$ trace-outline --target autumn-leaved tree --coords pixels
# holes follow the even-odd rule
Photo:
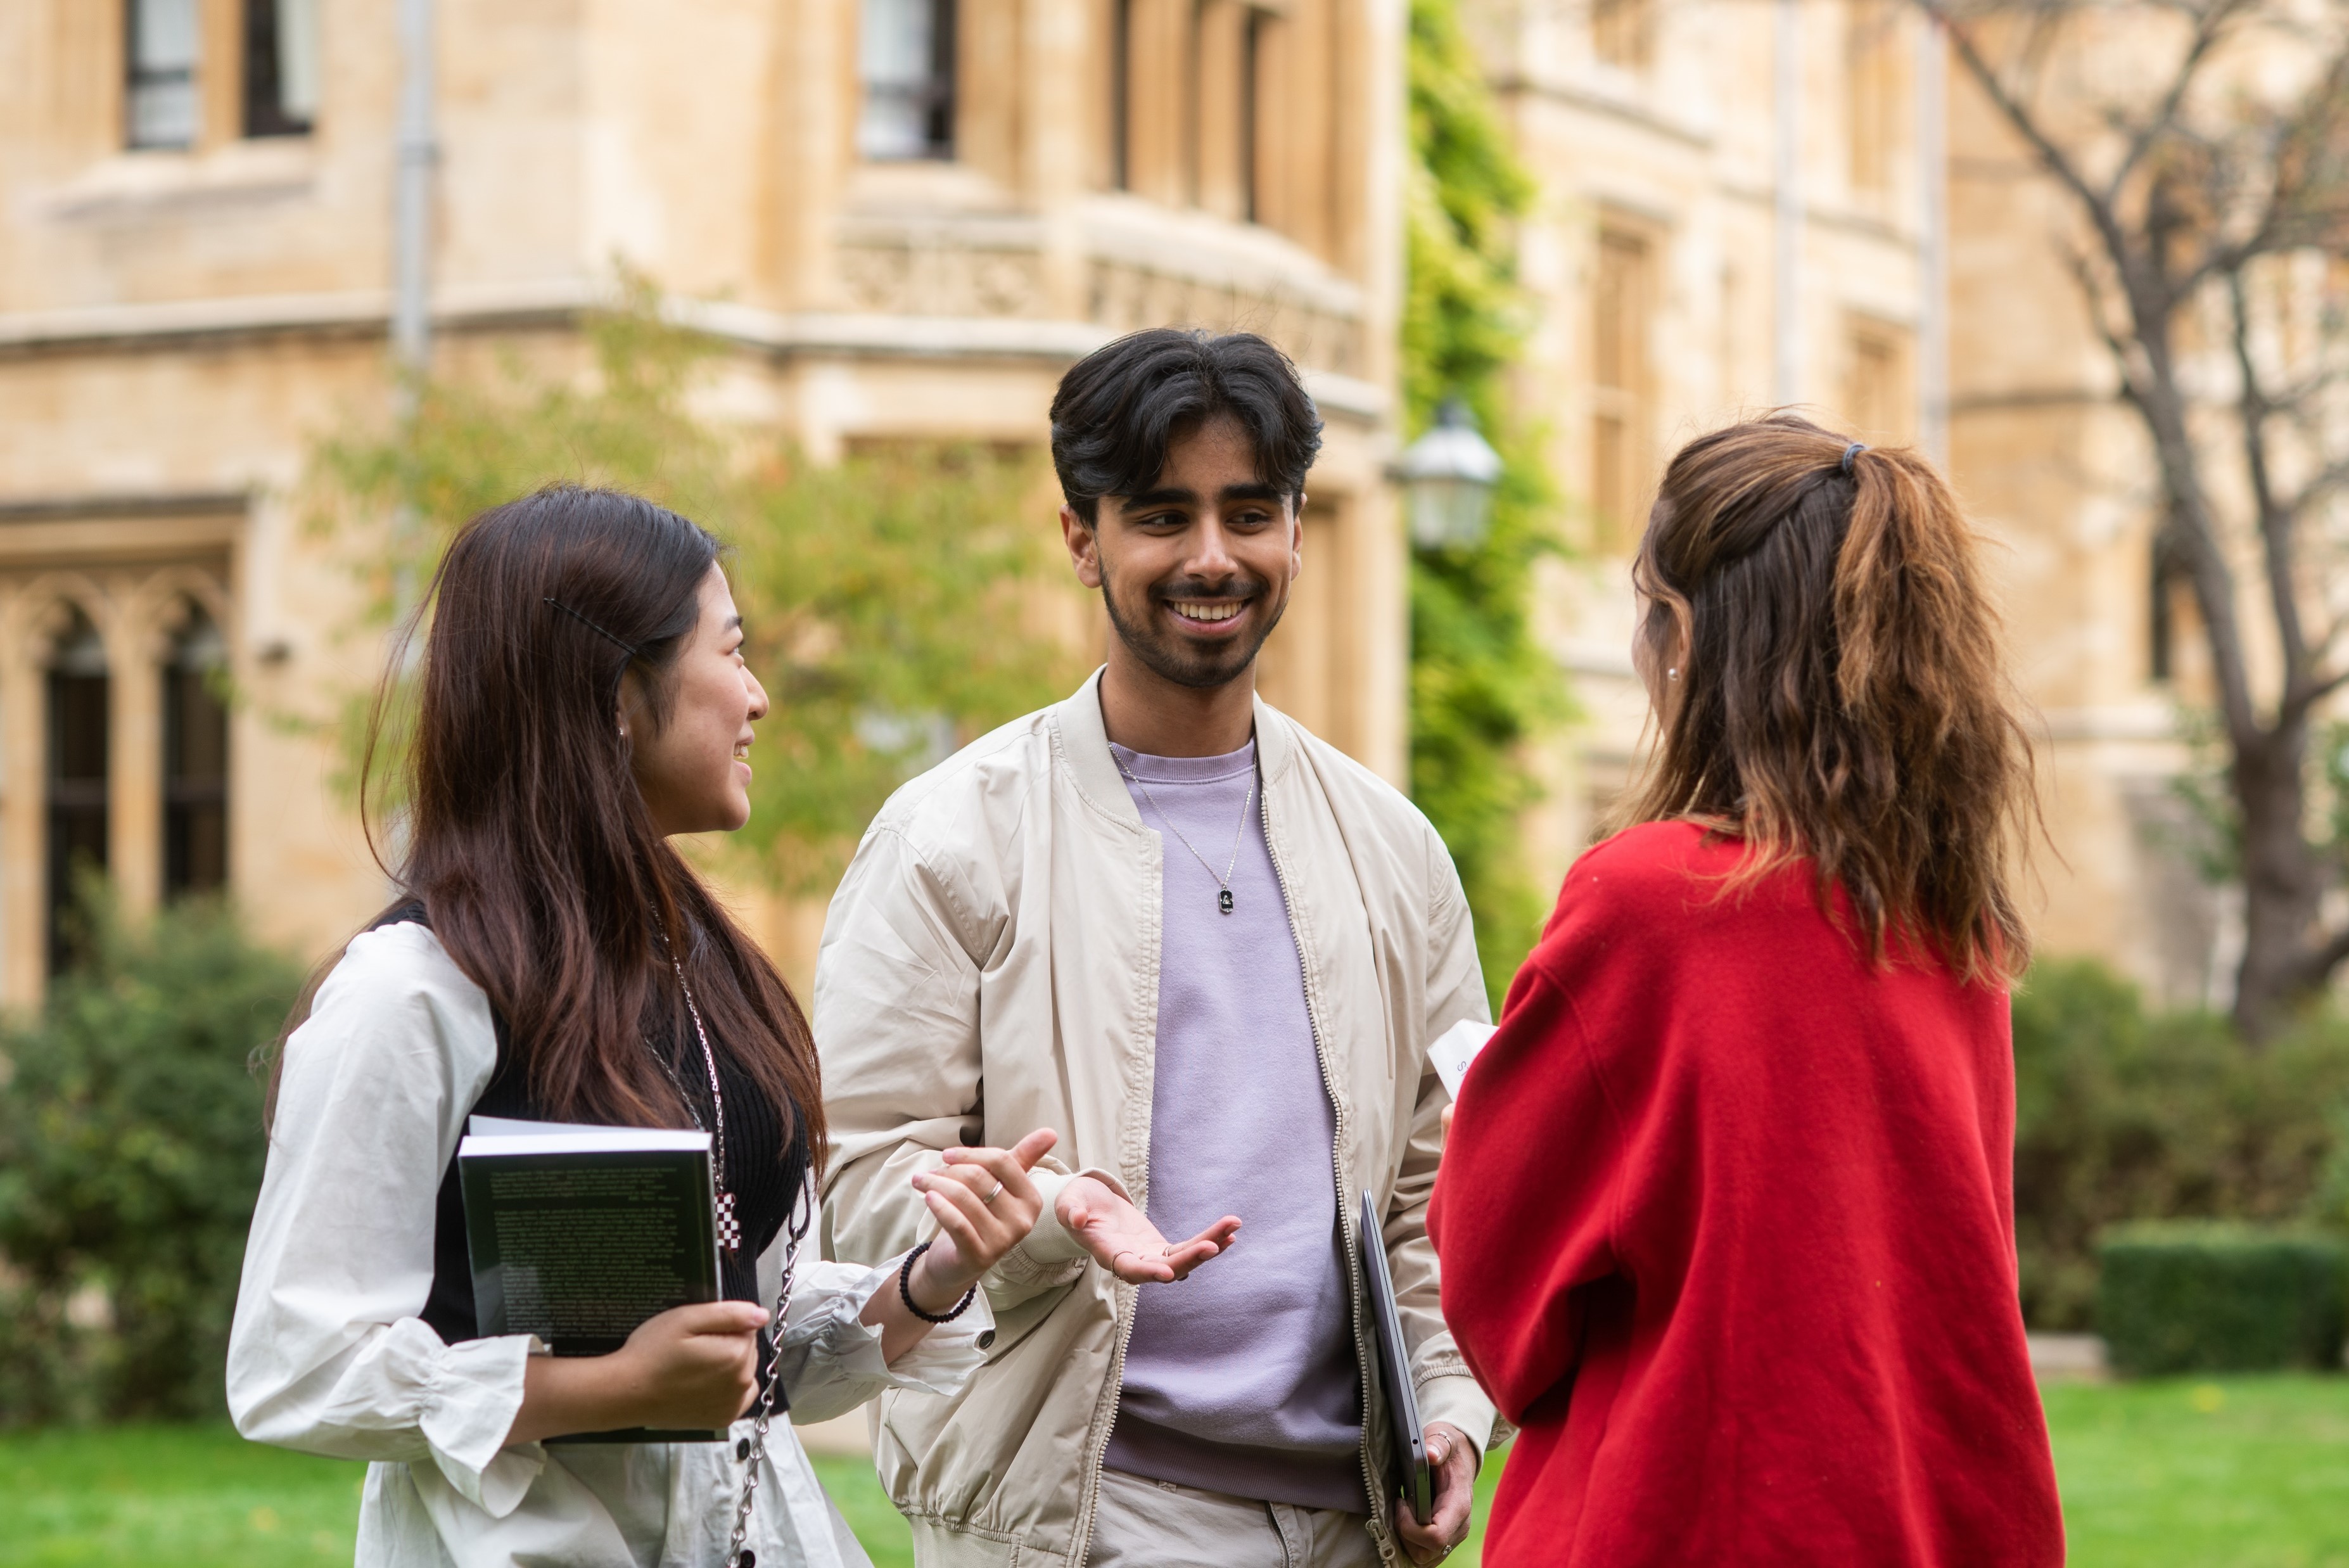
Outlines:
[[[2349,924],[2325,908],[2349,861],[2333,790],[2340,738],[2325,741],[2329,708],[2349,673],[2349,8],[2337,0],[1916,0],[1946,28],[1953,57],[2066,201],[2068,261],[2148,447],[2162,515],[2157,561],[2188,585],[2209,657],[2224,843],[2243,890],[2246,941],[2237,978],[2235,1020],[2246,1039],[2263,1041],[2349,957]]]

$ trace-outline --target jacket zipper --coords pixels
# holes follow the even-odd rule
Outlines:
[[[1085,1568],[1097,1514],[1100,1488],[1107,1446],[1122,1395],[1123,1369],[1133,1327],[1134,1313],[1121,1300],[1129,1290],[1139,1291],[1112,1280],[1112,1307],[1117,1324],[1112,1360],[1102,1400],[1098,1402],[1093,1428],[1088,1431],[1086,1459],[1082,1473],[1080,1511],[1067,1568]],[[1164,905],[1163,846],[1159,882],[1161,940],[1163,948]],[[1141,1198],[1146,1212],[1147,1193],[1146,1166]],[[1154,1081],[1155,1034],[1154,1023],[1151,1064]],[[1105,1406],[1109,1418],[1102,1420],[1101,1408]]]
[[[1350,1328],[1362,1382],[1364,1417],[1359,1456],[1371,1512],[1369,1528],[1382,1563],[1397,1562],[1400,1553],[1390,1531],[1371,1451],[1367,1347],[1363,1341],[1359,1245],[1350,1211],[1343,1158],[1347,1122],[1346,1106],[1338,1092],[1320,1021],[1317,989],[1306,943],[1298,929],[1288,880],[1272,827],[1268,789],[1259,789],[1259,812],[1267,846],[1298,953],[1318,1063],[1333,1113],[1332,1174],[1348,1272]],[[1133,1325],[1133,1314],[1121,1306],[1105,1398],[1112,1420],[1090,1435],[1079,1520],[1067,1568],[1084,1568],[1097,1516],[1100,1487],[1108,1438],[1122,1386],[1123,1366]]]
[[[1394,1563],[1399,1552],[1388,1526],[1381,1489],[1371,1451],[1370,1427],[1369,1350],[1364,1342],[1359,1248],[1369,1241],[1358,1235],[1351,1217],[1343,1157],[1348,1120],[1345,1101],[1339,1093],[1321,1024],[1315,973],[1305,941],[1298,930],[1294,907],[1273,827],[1268,790],[1260,791],[1260,808],[1268,856],[1273,867],[1298,953],[1318,1063],[1333,1112],[1332,1171],[1349,1285],[1350,1320],[1363,1397],[1363,1424],[1359,1453],[1371,1512],[1369,1528],[1382,1563]]]

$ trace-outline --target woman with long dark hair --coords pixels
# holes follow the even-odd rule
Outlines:
[[[889,1386],[952,1392],[994,1337],[978,1279],[1028,1233],[1040,1205],[1026,1172],[1053,1139],[1040,1131],[1013,1149],[950,1149],[944,1168],[916,1179],[938,1225],[932,1243],[872,1270],[798,1259],[826,1139],[816,1059],[802,1012],[780,977],[668,842],[674,835],[739,829],[749,817],[747,749],[768,700],[741,658],[742,632],[712,535],[678,515],[625,493],[557,487],[486,512],[457,535],[434,578],[407,774],[405,842],[393,904],[345,948],[290,1021],[272,1085],[271,1144],[230,1346],[229,1403],[247,1438],[371,1461],[357,1552],[361,1564],[834,1564],[865,1560],[815,1481],[787,1421],[842,1413]],[[453,1155],[473,1114],[536,1121],[704,1128],[713,1135],[723,1300],[654,1316],[611,1355],[551,1358],[528,1337],[479,1335]],[[730,1428],[725,1443],[543,1445],[573,1433]]]
[[[2054,1471],[2019,1314],[2011,1179],[2013,1107],[2008,992],[2029,950],[2011,883],[2033,816],[2029,763],[1969,530],[1940,477],[1912,452],[1874,450],[1782,414],[1695,440],[1668,465],[1634,568],[1643,607],[1633,649],[1658,724],[1653,761],[1618,831],[1573,866],[1544,936],[1513,983],[1499,1029],[1465,1077],[1432,1209],[1446,1317],[1471,1367],[1522,1435],[1500,1485],[1484,1556],[1489,1564],[2044,1565],[2064,1555]]]

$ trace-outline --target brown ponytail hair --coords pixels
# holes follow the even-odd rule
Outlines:
[[[794,1127],[805,1129],[811,1162],[822,1164],[825,1133],[816,1058],[806,1018],[779,974],[655,826],[635,779],[619,722],[623,676],[637,671],[646,701],[634,722],[661,727],[672,714],[676,659],[700,618],[699,587],[721,553],[717,539],[679,514],[621,492],[554,486],[483,513],[456,535],[390,664],[370,724],[366,771],[372,784],[408,642],[425,627],[413,735],[405,758],[406,849],[388,868],[400,890],[393,908],[416,900],[457,966],[487,992],[537,1099],[554,1117],[626,1125],[687,1126],[687,1106],[645,1044],[685,1015],[668,951],[674,949],[713,1038],[776,1106],[786,1156]],[[285,1027],[297,1028],[331,961],[314,978]]]
[[[1743,839],[1753,850],[1733,881],[1744,885],[1800,857],[1812,860],[1822,901],[1840,884],[1878,963],[1890,940],[1920,944],[1971,983],[2016,977],[2028,961],[2029,939],[2009,884],[2034,814],[2030,749],[2002,669],[1996,617],[1982,587],[1974,537],[1946,485],[1927,462],[1909,449],[1863,449],[1805,420],[1783,413],[1731,426],[1689,442],[1668,464],[1633,569],[1649,607],[1638,635],[1656,670],[1675,664],[1650,767],[1626,812],[1628,822],[1688,818]]]

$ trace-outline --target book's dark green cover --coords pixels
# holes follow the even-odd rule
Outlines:
[[[543,1153],[460,1153],[459,1162],[479,1333],[484,1336],[533,1333],[558,1356],[589,1356],[616,1352],[643,1321],[674,1307],[719,1299],[711,1164],[706,1149]],[[717,1441],[724,1432],[632,1429],[554,1438],[561,1442]]]

